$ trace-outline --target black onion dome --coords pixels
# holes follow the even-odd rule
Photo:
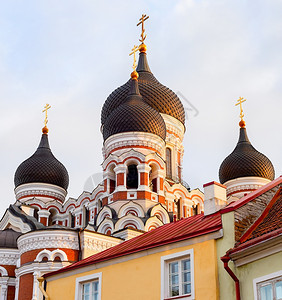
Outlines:
[[[17,232],[12,229],[8,228],[9,229],[1,230],[0,233],[0,248],[17,248],[17,238],[22,234],[19,232]]]
[[[118,133],[127,132],[147,132],[155,134],[159,136],[165,140],[166,134],[166,126],[164,121],[161,115],[157,111],[142,100],[142,97],[139,92],[137,80],[130,79],[130,87],[129,94],[126,98],[126,101],[115,109],[107,118],[103,127],[103,136],[104,140],[113,135]]]
[[[139,60],[137,69],[136,69],[139,74],[138,82],[139,84],[139,89],[144,101],[158,112],[166,114],[178,119],[181,123],[185,124],[185,113],[184,108],[180,100],[176,94],[171,90],[160,83],[154,76],[151,72],[147,60],[146,53],[139,53]],[[102,126],[106,121],[107,117],[113,112],[113,110],[125,102],[125,101],[130,89],[130,80],[112,92],[108,97],[103,106],[101,114],[101,120]]]
[[[222,163],[219,170],[219,179],[222,184],[230,180],[242,177],[252,177],[252,176],[265,178],[271,180],[273,180],[275,176],[274,168],[270,160],[263,154],[257,151],[252,145],[249,140],[247,135],[246,128],[240,128],[240,133],[239,140],[233,152],[228,156],[225,159]]]
[[[20,164],[15,173],[14,179],[15,187],[28,183],[46,183],[56,185],[61,187],[66,190],[67,190],[69,182],[69,178],[68,173],[64,165],[55,158],[50,149],[47,134],[43,134],[39,145],[35,153],[29,158]]]

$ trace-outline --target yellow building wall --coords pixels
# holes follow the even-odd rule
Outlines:
[[[195,296],[196,300],[213,300],[218,299],[218,281],[216,253],[216,244],[214,240],[210,240],[204,242],[148,255],[123,262],[113,264],[105,267],[97,268],[92,271],[85,272],[54,280],[48,277],[47,288],[47,293],[51,300],[65,300],[75,299],[75,284],[76,278],[100,272],[102,272],[102,300],[155,300],[160,299],[161,293],[161,257],[167,255],[183,251],[190,249],[194,249],[194,274]]]
[[[253,280],[260,277],[277,272],[282,270],[282,252],[279,252],[253,262],[243,266],[238,267],[238,272],[237,270],[238,277],[241,283],[240,291],[242,299],[254,300],[253,284]]]

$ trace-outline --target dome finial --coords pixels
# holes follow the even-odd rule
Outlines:
[[[137,80],[139,76],[136,70],[137,65],[136,61],[137,63],[136,57],[136,53],[139,49],[139,47],[135,45],[134,46],[132,49],[132,51],[129,55],[129,56],[133,54],[134,60],[133,59],[133,64],[132,69],[133,67],[133,72],[131,73],[131,77],[133,80]]]
[[[247,100],[242,97],[238,97],[240,98],[238,99],[236,104],[235,105],[235,106],[240,105],[240,115],[241,121],[240,119],[239,125],[241,128],[245,128],[246,126],[246,124],[243,118],[244,116],[242,105],[242,103],[246,101]]]
[[[140,52],[142,53],[146,53],[147,48],[145,44],[144,45],[144,41],[146,38],[146,34],[144,35],[145,30],[144,27],[144,22],[150,17],[145,14],[142,14],[142,17],[138,20],[140,21],[137,25],[138,27],[141,23],[142,24],[141,39],[138,40],[142,43],[141,44],[139,47]]]
[[[45,112],[45,116],[44,125],[45,125],[42,130],[43,134],[47,134],[48,132],[47,124],[48,122],[48,116],[47,112],[49,108],[50,110],[51,106],[48,104],[47,103],[44,107],[44,110],[41,112]]]

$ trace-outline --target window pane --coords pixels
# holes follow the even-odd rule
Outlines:
[[[190,272],[187,272],[183,273],[183,282],[185,283],[189,283],[191,280],[191,273]]]
[[[174,286],[179,284],[179,280],[178,275],[172,275],[171,278],[171,285]]]
[[[178,296],[179,294],[179,287],[177,286],[173,286],[175,287],[171,287],[170,292],[170,296]]]
[[[96,281],[92,283],[92,286],[93,292],[97,292],[98,290],[98,281]]]
[[[183,284],[183,294],[191,294],[191,284]]]
[[[267,285],[260,288],[261,296],[261,300],[273,300],[273,298],[272,285],[270,284]]]
[[[186,259],[188,260],[183,260],[182,263],[182,269],[185,270],[190,270],[190,259]]]
[[[89,295],[90,291],[90,283],[85,283],[83,286],[83,294],[85,295]]]
[[[173,273],[178,273],[178,262],[174,262],[169,264],[170,270],[171,275]]]
[[[277,300],[278,300],[282,299],[282,281],[277,282],[275,284],[276,296]]]

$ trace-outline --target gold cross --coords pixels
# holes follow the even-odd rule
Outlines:
[[[243,122],[244,113],[243,112],[242,103],[246,101],[247,100],[242,97],[241,97],[236,101],[239,102],[235,104],[235,106],[240,105],[240,117]]]
[[[45,112],[45,118],[44,123],[46,128],[48,122],[48,118],[47,113],[48,109],[49,109],[52,107],[48,104],[47,103],[44,107],[44,110],[41,112]]]
[[[143,13],[142,16],[139,20],[140,21],[137,25],[138,27],[141,23],[142,25],[141,39],[139,41],[143,44],[146,37],[146,35],[144,36],[145,29],[144,28],[144,22],[150,17],[145,15],[147,14],[144,15]]]
[[[133,65],[133,69],[135,72],[137,65],[136,60],[137,62],[136,57],[136,53],[139,49],[139,47],[135,45],[134,46],[132,49],[132,51],[129,55],[129,56],[133,54],[134,58]]]

